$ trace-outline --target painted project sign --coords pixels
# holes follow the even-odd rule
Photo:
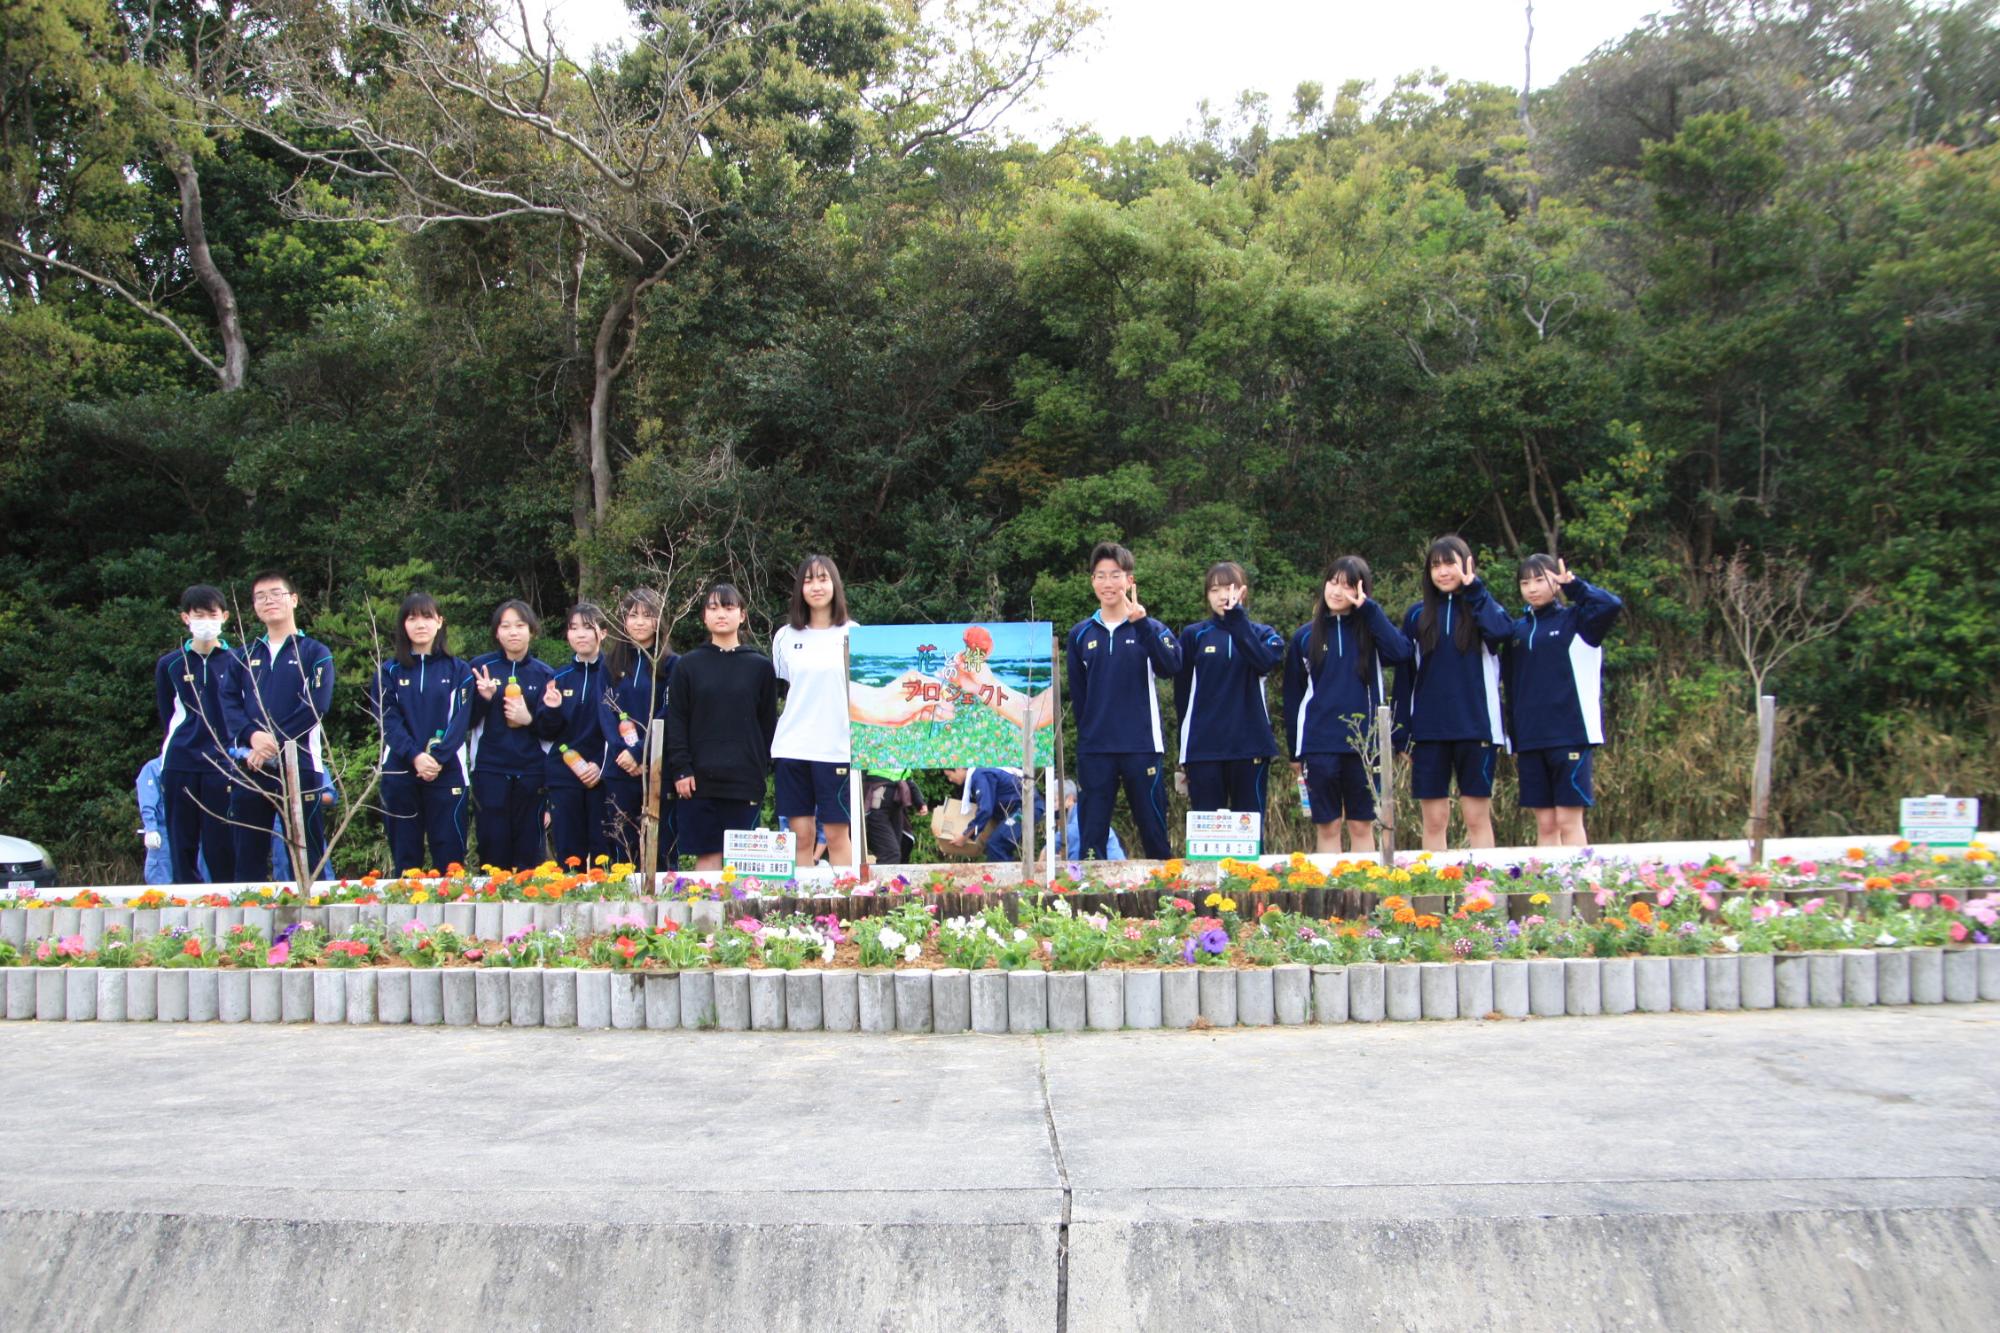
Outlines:
[[[1254,812],[1221,811],[1188,811],[1186,819],[1186,846],[1188,859],[1205,861],[1232,858],[1254,859],[1261,854],[1261,815]]]
[[[1900,824],[1902,837],[1911,842],[1939,846],[1967,846],[1977,834],[1981,803],[1975,798],[1935,796],[1903,799],[1900,804]]]
[[[849,703],[853,764],[864,768],[925,769],[986,766],[1019,768],[1023,761],[1024,733],[1032,731],[1037,768],[1053,764],[1055,713],[1053,626],[1048,622],[986,624],[858,626],[849,631]]]

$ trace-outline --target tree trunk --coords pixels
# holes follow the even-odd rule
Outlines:
[[[572,516],[577,539],[577,587],[579,600],[588,600],[594,593],[595,572],[590,553],[591,542],[596,530],[592,483],[589,468],[591,448],[589,419],[582,412],[572,411],[567,426],[570,447],[576,463],[572,503]]]
[[[636,300],[647,281],[642,275],[625,276],[618,291],[601,316],[593,346],[593,380],[588,412],[588,473],[591,485],[594,519],[600,524],[608,514],[612,493],[612,473],[608,436],[614,386],[629,360],[633,330],[624,349],[617,348],[619,333],[630,322]]]
[[[214,261],[207,239],[198,178],[192,156],[185,148],[171,144],[163,147],[163,156],[178,185],[181,203],[181,226],[193,270],[214,308],[217,331],[225,352],[218,376],[222,392],[238,391],[246,381],[249,356],[234,289]]]

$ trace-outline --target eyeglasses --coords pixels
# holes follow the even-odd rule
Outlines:
[[[284,599],[295,595],[282,589],[260,591],[253,594],[253,603],[266,605],[281,603]]]
[[[1091,574],[1091,581],[1096,582],[1115,582],[1125,577],[1124,570],[1114,571],[1096,571]]]

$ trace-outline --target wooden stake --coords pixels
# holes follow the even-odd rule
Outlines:
[[[655,719],[649,724],[646,750],[640,851],[641,861],[640,873],[644,878],[644,894],[651,895],[658,886],[653,874],[658,870],[659,830],[662,808],[662,781],[664,738],[664,719]]]
[[[1375,716],[1380,782],[1377,817],[1381,826],[1380,853],[1384,865],[1393,870],[1395,863],[1394,751],[1392,742],[1393,730],[1393,709],[1385,703],[1377,707]]]
[[[308,866],[301,780],[296,739],[288,739],[283,747],[282,799],[281,810],[286,832],[286,843],[302,903],[309,898],[318,867]]]
[[[1774,758],[1776,697],[1768,694],[1759,696],[1757,713],[1758,731],[1758,745],[1753,780],[1750,849],[1750,859],[1753,864],[1761,864],[1764,859],[1765,840],[1768,835],[1769,812]]]

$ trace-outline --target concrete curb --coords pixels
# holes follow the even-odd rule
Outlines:
[[[1071,1032],[1459,1019],[1610,1016],[1636,1012],[1686,1012],[1967,1003],[2000,998],[2000,944],[1961,948],[1851,949],[1794,954],[1508,960],[1467,962],[1092,971],[724,969],[681,973],[639,973],[567,968],[124,969],[0,967],[0,1013],[7,1021],[293,1023],[417,1026],[494,1026],[635,1030],[835,1031],[918,1034]]]

